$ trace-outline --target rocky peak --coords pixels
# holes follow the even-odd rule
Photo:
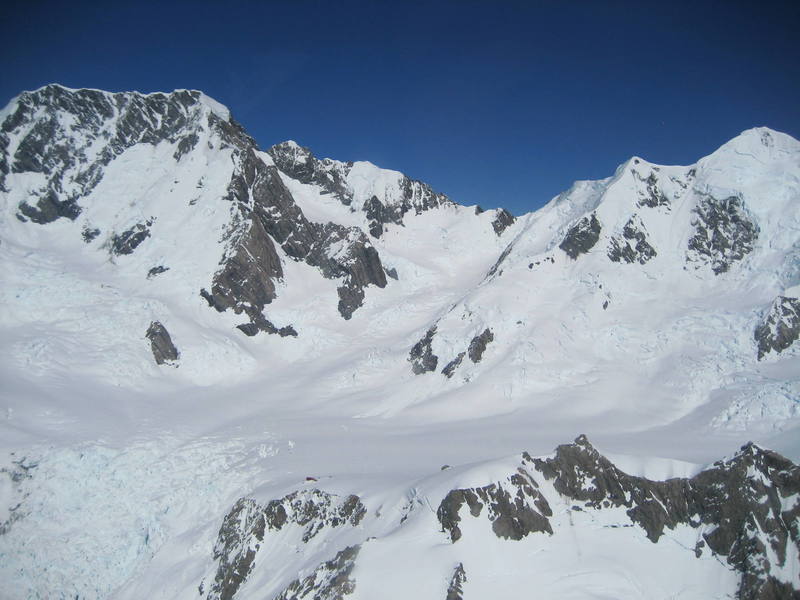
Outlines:
[[[287,141],[274,146],[267,151],[279,169],[285,174],[301,183],[319,186],[324,193],[333,195],[345,205],[366,214],[367,228],[374,238],[381,237],[385,224],[402,224],[404,215],[413,210],[417,214],[436,207],[453,203],[443,194],[439,194],[426,184],[408,177],[398,172],[379,168],[367,162],[343,162],[330,159],[318,159],[310,150],[292,141]],[[505,213],[498,216],[494,226],[498,234],[514,221],[512,215]]]
[[[346,178],[353,164],[352,162],[341,162],[328,159],[317,159],[309,148],[301,146],[292,140],[274,145],[267,151],[279,169],[288,176],[302,183],[317,185],[326,193],[333,195],[345,205],[350,205],[353,199],[353,194],[347,185]]]
[[[0,189],[7,189],[6,178],[10,173],[38,173],[46,178],[47,183],[20,204],[18,218],[42,224],[61,218],[75,219],[81,212],[80,199],[90,193],[103,177],[103,167],[127,149],[137,144],[157,144],[163,141],[176,144],[176,159],[190,150],[198,142],[197,129],[229,116],[224,108],[197,91],[182,90],[169,93],[142,94],[136,92],[112,93],[86,89],[73,90],[57,85],[49,85],[35,91],[22,93],[3,111],[6,115],[0,127]],[[230,124],[231,129],[241,131],[238,125]]]

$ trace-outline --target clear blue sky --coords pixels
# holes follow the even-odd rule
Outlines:
[[[535,209],[578,179],[603,178],[632,154],[663,164],[690,164],[745,129],[763,124],[800,138],[800,2],[557,2],[416,2],[284,0],[280,2],[42,2],[6,2],[0,8],[3,54],[0,96],[2,105],[21,91],[50,83],[114,90],[167,91],[177,88],[201,89],[226,105],[263,147],[292,138],[320,155],[346,160],[368,160],[425,181],[462,204],[503,205],[518,214]]]

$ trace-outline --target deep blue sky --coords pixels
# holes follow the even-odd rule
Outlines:
[[[22,91],[55,81],[71,87],[150,91],[196,88],[224,103],[263,147],[292,138],[318,154],[344,160],[367,160],[423,180],[462,203],[507,207],[517,214],[537,208],[576,180],[611,176],[616,166],[634,154],[662,164],[690,164],[748,127],[764,125],[800,136],[800,2],[481,2],[464,0],[457,2],[349,2],[298,0],[275,2],[26,2],[4,2],[0,10],[0,31],[3,41],[0,105]]]

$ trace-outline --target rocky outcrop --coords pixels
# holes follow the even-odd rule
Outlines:
[[[275,298],[275,282],[282,277],[282,267],[273,243],[277,243],[289,258],[317,267],[325,278],[344,280],[339,289],[339,313],[347,320],[363,304],[364,288],[370,285],[386,287],[386,276],[378,254],[363,232],[353,227],[349,228],[330,223],[324,225],[308,221],[284,184],[276,167],[267,165],[256,156],[253,148],[247,148],[229,187],[229,199],[237,203],[250,222],[247,233],[231,246],[235,249],[232,257],[223,261],[223,267],[215,276],[214,283],[219,292],[231,287],[225,285],[225,280],[244,281],[250,289],[245,295],[235,294],[231,297],[239,300],[237,305],[251,317],[251,323],[261,330],[272,332],[273,327],[263,315],[264,306]],[[213,287],[210,295],[215,298],[214,307],[227,307],[231,299],[219,301]]]
[[[432,344],[437,328],[434,324],[426,333],[424,337],[420,340],[411,348],[408,359],[411,363],[413,373],[417,375],[436,370],[438,363],[438,357],[432,352]]]
[[[441,372],[448,378],[451,378],[455,372],[462,362],[467,352],[460,352],[457,356],[446,365]]]
[[[733,196],[723,199],[717,199],[709,195],[704,195],[694,210],[695,216],[692,224],[696,231],[688,242],[687,262],[710,266],[715,275],[727,272],[735,262],[740,261],[753,250],[759,231],[757,224],[748,216],[741,198]]]
[[[158,365],[166,364],[173,365],[179,360],[179,353],[165,327],[159,321],[152,321],[145,336],[151,342],[151,349],[155,360]]]
[[[659,187],[658,180],[656,173],[652,172],[644,179],[639,173],[634,170],[633,174],[643,186],[637,186],[637,206],[653,208],[670,206],[670,201]]]
[[[205,586],[201,583],[201,594],[206,593],[207,600],[228,600],[232,598],[256,566],[258,553],[263,548],[270,533],[293,527],[298,533],[303,544],[325,531],[347,526],[356,527],[367,513],[358,496],[341,497],[316,489],[292,493],[261,506],[253,499],[240,499],[225,517],[215,545],[213,558],[217,566],[213,581],[205,592]],[[353,592],[348,577],[359,547],[346,548],[332,560],[320,565],[310,577],[292,582],[279,598],[305,598],[308,593],[317,592],[324,595],[310,596],[317,598],[337,598],[341,596],[322,594],[345,593]]]
[[[800,554],[800,468],[778,454],[748,444],[730,460],[717,462],[710,468],[689,479],[673,479],[654,481],[624,473],[594,449],[583,435],[572,444],[558,447],[552,459],[524,459],[552,483],[558,494],[583,504],[583,509],[598,510],[623,507],[632,522],[642,528],[653,543],[657,543],[667,529],[673,529],[680,524],[698,529],[700,539],[694,551],[699,556],[708,551],[722,558],[741,575],[738,597],[745,599],[794,597],[800,590],[794,590],[791,597],[782,595],[790,588],[776,576],[788,561],[796,562]]]
[[[589,216],[584,217],[569,229],[559,246],[570,258],[574,260],[581,254],[587,253],[592,249],[599,239],[601,229],[601,225],[594,213]]]
[[[494,340],[494,336],[491,329],[487,328],[480,334],[475,336],[471,341],[468,348],[468,356],[473,363],[477,363],[480,362],[488,344]]]
[[[149,220],[144,223],[138,223],[131,228],[118,235],[112,235],[110,242],[110,253],[117,256],[132,254],[137,247],[146,239],[150,236],[150,228],[153,224],[153,220]]]
[[[334,558],[321,564],[307,577],[293,581],[275,600],[341,600],[344,596],[352,594],[355,590],[355,581],[351,575],[361,546],[350,546],[336,554]]]
[[[463,535],[458,525],[461,520],[460,512],[463,506],[467,506],[472,517],[479,517],[485,506],[487,518],[492,522],[492,529],[497,537],[506,539],[519,540],[534,532],[553,533],[548,517],[552,516],[552,511],[546,499],[539,491],[535,481],[523,473],[515,473],[505,481],[478,488],[459,489],[450,491],[441,502],[437,511],[437,516],[444,532],[448,532],[452,543],[457,542]]]
[[[497,209],[495,217],[492,222],[492,226],[496,234],[499,236],[516,221],[515,217],[504,208]]]
[[[446,600],[463,600],[463,586],[467,581],[466,574],[462,563],[459,563],[456,567],[451,578],[447,592]]]
[[[488,344],[494,340],[494,336],[490,328],[486,328],[482,333],[473,337],[466,351],[462,351],[443,368],[441,372],[448,378],[452,377],[457,369],[461,364],[465,356],[469,356],[470,360],[474,363],[480,362]]]
[[[255,557],[263,542],[266,525],[262,508],[253,499],[240,499],[226,516],[220,529],[213,551],[213,558],[218,564],[215,580],[211,585],[206,597],[211,600],[230,600],[235,594],[253,570]],[[201,595],[203,589],[201,583]]]
[[[758,360],[762,359],[771,352],[781,353],[797,341],[800,336],[800,299],[783,296],[778,296],[760,324],[755,328],[754,335],[757,346]]]
[[[656,256],[657,252],[649,243],[646,230],[638,215],[633,215],[626,223],[620,236],[615,236],[611,238],[607,253],[610,260],[614,262],[620,262],[644,264]]]

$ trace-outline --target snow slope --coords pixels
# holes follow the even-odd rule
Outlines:
[[[435,511],[450,491],[506,481],[523,449],[541,457],[582,431],[606,450],[620,469],[655,480],[690,476],[751,440],[798,460],[800,403],[800,142],[765,128],[748,130],[693,166],[657,166],[634,156],[606,180],[578,183],[537,212],[513,220],[507,213],[464,207],[404,175],[366,163],[320,159],[291,141],[262,152],[222,106],[198,92],[119,94],[49,86],[17,97],[0,114],[0,452],[0,598],[172,598],[210,596],[221,563],[260,545],[254,568],[235,597],[301,597],[354,579],[353,597],[445,597],[460,584],[464,598],[509,597],[532,581],[542,597],[730,597],[741,583],[738,571],[710,551],[694,556],[700,530],[686,521],[655,545],[619,506],[608,512],[575,511],[566,495],[540,476],[531,474],[553,507],[552,535],[532,535],[513,542],[495,537],[486,520],[466,520],[461,542],[449,540]],[[239,498],[250,498],[261,507],[299,491],[325,506],[308,519],[226,546],[218,535]],[[146,333],[152,322],[162,323],[180,356],[175,364],[156,365]],[[799,589],[797,553],[768,559],[777,580]],[[354,526],[331,525],[339,505],[354,493],[367,511]],[[257,520],[261,509],[249,504],[233,519]],[[303,542],[303,527],[318,522],[324,531]],[[674,579],[660,565],[664,560],[683,574]],[[796,495],[783,498],[789,511]]]

